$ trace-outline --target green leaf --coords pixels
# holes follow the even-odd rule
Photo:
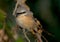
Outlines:
[[[6,17],[6,13],[0,9],[0,22],[4,21]]]
[[[4,24],[0,23],[0,29],[2,29],[3,25]]]
[[[18,42],[23,42],[23,41],[22,37],[20,37],[15,41]]]

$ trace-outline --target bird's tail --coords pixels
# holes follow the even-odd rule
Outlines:
[[[37,41],[38,42],[43,42],[40,34],[36,33]]]

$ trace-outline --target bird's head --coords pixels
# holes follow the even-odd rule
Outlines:
[[[25,8],[19,5],[16,10],[14,16],[17,17],[21,15],[28,16],[28,15],[33,16],[33,13],[29,10],[28,10]]]

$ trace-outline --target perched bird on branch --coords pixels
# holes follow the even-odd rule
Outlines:
[[[28,41],[29,42],[30,42],[30,39],[27,37],[25,29],[26,30],[27,30],[33,34],[34,35],[35,35],[38,41],[36,42],[43,42],[41,38],[42,36],[46,41],[47,42],[48,42],[44,36],[42,34],[43,31],[48,33],[50,36],[51,34],[46,31],[43,29],[42,28],[41,23],[40,25],[40,21],[39,21],[35,18],[33,16],[33,12],[30,11],[30,9],[25,3],[26,0],[17,0],[17,2],[15,8],[13,12],[13,14],[15,17],[17,25],[21,27],[23,30],[23,34],[24,32],[25,37]],[[22,3],[19,3],[20,2]]]
[[[42,32],[41,28],[41,24],[40,23],[37,19],[33,17],[33,13],[32,12],[27,10],[25,7],[19,6],[18,6],[14,16],[15,16],[17,25],[18,25],[23,28],[24,36],[25,34],[26,39],[30,42],[30,41],[25,32],[25,29],[29,31],[30,32],[32,32],[36,37],[37,35],[37,37],[40,41],[41,42],[42,42],[41,37]],[[40,24],[40,28],[39,26]]]

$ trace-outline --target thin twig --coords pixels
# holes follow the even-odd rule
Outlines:
[[[25,37],[28,41],[29,42],[30,42],[30,40],[26,34],[25,29],[23,29],[23,32]]]
[[[47,42],[49,41],[42,35],[43,39]]]
[[[19,1],[17,1],[17,2],[14,9],[13,14],[14,16],[15,14],[15,12],[19,3]]]

